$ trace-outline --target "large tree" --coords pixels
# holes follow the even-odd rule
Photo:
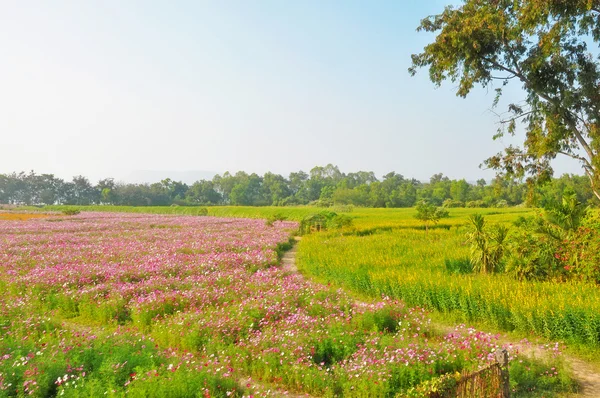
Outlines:
[[[519,82],[524,92],[523,101],[509,104],[506,113],[501,114],[501,125],[496,138],[506,133],[514,135],[521,121],[527,134],[522,148],[511,146],[502,153],[487,159],[486,164],[511,176],[528,176],[531,182],[546,180],[553,174],[550,161],[558,155],[564,155],[580,161],[595,194],[600,200],[600,69],[597,55],[600,38],[600,0],[467,0],[459,7],[446,7],[443,13],[423,19],[418,30],[435,33],[436,37],[421,53],[412,56],[413,64],[409,71],[414,74],[418,68],[428,67],[430,79],[438,86],[446,79],[458,83],[457,94],[465,98],[476,85],[495,88],[497,94],[493,106],[498,105],[504,87],[513,82]]]

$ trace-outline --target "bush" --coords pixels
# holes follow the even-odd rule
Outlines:
[[[330,200],[322,199],[318,199],[320,200],[316,200],[310,203],[310,205],[317,207],[326,208],[333,206],[333,202]]]
[[[474,201],[470,201],[466,202],[465,206],[468,208],[483,208],[487,207],[487,204],[482,200],[476,200]]]
[[[291,197],[286,197],[286,198],[277,202],[277,206],[296,206],[302,204],[295,196],[289,196]]]
[[[69,208],[62,210],[62,212],[65,215],[70,215],[68,216],[76,215],[80,214],[80,210],[71,208]]]
[[[561,261],[563,268],[567,276],[589,282],[600,284],[600,219],[596,217],[584,221],[582,226],[577,229],[570,240],[563,241],[557,251],[555,256]]]
[[[507,273],[520,280],[529,279],[542,280],[560,276],[560,265],[555,255],[558,248],[557,242],[553,239],[543,235],[535,233],[535,231],[528,229],[522,227],[512,238],[508,247],[508,254],[505,270]]]
[[[342,228],[351,226],[353,222],[351,217],[350,217],[346,215],[339,215],[337,214],[331,218],[327,221],[327,229],[340,229]]]
[[[575,194],[565,191],[561,203],[548,203],[543,216],[526,218],[520,217],[515,221],[515,225],[519,228],[518,233],[512,240],[510,246],[510,253],[506,267],[506,271],[519,279],[536,279],[540,280],[551,279],[559,280],[576,279],[600,284],[600,223],[597,219],[589,218],[589,210],[578,201]]]
[[[275,225],[273,224],[278,221],[282,221],[287,220],[287,217],[279,213],[275,213],[267,218],[266,221],[266,225],[271,227]]]
[[[340,213],[349,213],[354,211],[354,208],[355,206],[351,204],[347,205],[336,205],[333,209],[335,212]]]
[[[350,226],[352,225],[352,218],[346,215],[338,215],[337,213],[329,211],[321,211],[323,212],[309,215],[302,220],[300,224],[300,233],[305,234],[322,231],[330,229],[338,229]]]
[[[458,208],[465,207],[465,203],[462,201],[449,199],[445,199],[442,205],[442,206],[446,208]]]
[[[508,202],[505,200],[500,200],[496,202],[495,207],[500,208],[505,208],[509,207]]]

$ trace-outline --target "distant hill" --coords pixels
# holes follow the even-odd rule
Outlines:
[[[191,184],[199,180],[210,180],[218,173],[213,171],[198,170],[188,171],[149,170],[136,170],[123,178],[124,181],[134,183],[151,183],[158,182],[164,179],[169,178],[175,181],[181,181],[188,184]]]

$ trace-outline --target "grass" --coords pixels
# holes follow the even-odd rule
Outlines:
[[[444,222],[450,227],[433,229],[427,235],[411,217],[410,210],[392,212],[396,216],[377,222],[379,214],[375,213],[373,218],[357,219],[357,229],[346,233],[332,232],[311,235],[304,238],[299,246],[299,269],[323,282],[342,286],[357,293],[377,297],[382,295],[401,299],[410,305],[421,306],[453,315],[453,319],[465,322],[484,322],[496,329],[535,335],[581,345],[596,352],[600,345],[600,292],[596,285],[576,282],[564,283],[525,281],[521,282],[502,274],[491,275],[456,272],[456,268],[469,257],[469,249],[465,242],[465,222],[470,209],[451,210],[451,218]],[[490,209],[489,221],[509,223],[524,212]]]
[[[483,214],[490,223],[510,223],[522,215],[533,214],[533,210],[521,208],[485,209],[450,209],[450,216],[431,228],[427,235],[420,220],[414,219],[414,209],[370,209],[356,208],[346,214],[353,218],[354,226],[345,230],[313,234],[305,237],[299,247],[299,268],[322,282],[344,287],[364,296],[377,297],[383,295],[401,299],[410,305],[422,306],[451,315],[455,321],[485,323],[495,329],[536,335],[561,340],[596,350],[600,344],[600,294],[596,286],[582,283],[520,282],[505,275],[483,275],[470,273],[464,263],[469,254],[464,234],[468,216],[476,212]],[[266,218],[279,214],[291,220],[299,220],[322,209],[307,207],[219,207],[208,207],[208,214],[212,216],[256,218]],[[194,214],[196,207],[131,207],[89,206],[76,209],[89,210],[164,213],[169,214]],[[60,211],[65,207],[51,206],[42,209]]]
[[[276,215],[282,215],[289,220],[298,221],[311,214],[325,210],[337,211],[336,207],[329,209],[319,208],[308,206],[285,207],[269,206],[260,207],[244,206],[212,206],[208,207],[182,206],[144,206],[140,207],[130,206],[111,206],[107,205],[73,206],[54,205],[37,207],[33,206],[18,208],[23,210],[42,211],[56,211],[61,212],[67,209],[86,211],[120,212],[131,213],[183,215],[195,215],[207,208],[209,216],[244,218],[266,218]],[[422,223],[418,220],[414,219],[415,209],[385,209],[363,208],[340,209],[353,219],[356,227],[361,230],[372,228],[376,229],[397,228],[422,228]],[[450,210],[450,218],[442,220],[441,226],[452,226],[465,224],[469,215],[477,212],[486,216],[491,222],[502,221],[507,222],[515,220],[518,216],[531,213],[532,209],[520,208],[509,208],[495,209],[489,208],[477,209],[455,208]]]
[[[470,273],[465,261],[469,254],[464,235],[468,216],[479,211],[489,222],[509,224],[520,216],[533,214],[533,210],[521,208],[495,209],[450,209],[450,217],[443,220],[426,234],[420,221],[414,219],[414,209],[357,209],[346,214],[353,218],[353,227],[341,230],[312,234],[304,237],[299,246],[298,265],[301,272],[310,275],[320,282],[347,289],[361,297],[376,298],[383,296],[402,300],[410,306],[424,307],[435,311],[434,317],[449,322],[463,322],[511,332],[519,336],[539,336],[554,340],[560,340],[582,348],[587,353],[597,353],[600,343],[600,294],[596,286],[582,283],[520,282],[505,275],[483,275]],[[207,207],[209,216],[255,218],[266,218],[278,214],[290,220],[298,220],[323,209],[308,207],[220,207]],[[68,206],[84,211],[115,211],[145,213],[194,215],[199,209],[192,207],[158,207]],[[51,206],[40,209],[44,211],[62,211],[64,207]]]
[[[274,265],[280,252],[289,247],[289,235],[295,223],[268,223],[258,220],[119,214],[83,213],[59,221],[0,222],[0,252],[4,254],[0,276],[0,377],[0,396],[181,396],[247,396],[261,391],[261,386],[251,386],[239,379],[250,377],[261,384],[277,388],[276,394],[290,390],[318,396],[399,396],[444,374],[469,373],[493,361],[494,352],[501,348],[497,336],[465,329],[449,335],[432,329],[425,311],[388,299],[366,303],[358,302],[346,292],[307,280]],[[571,384],[558,385],[554,373],[538,381],[540,371],[548,372],[559,363],[541,363],[532,371],[522,368],[514,388],[547,385],[562,391],[573,391]],[[566,368],[561,367],[557,374],[569,381]]]

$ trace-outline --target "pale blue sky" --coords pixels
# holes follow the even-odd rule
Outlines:
[[[489,110],[494,94],[478,88],[466,101],[455,96],[451,82],[438,90],[428,81],[425,69],[414,79],[407,74],[411,54],[419,51],[432,37],[414,31],[421,18],[441,11],[448,0],[363,1],[115,1],[9,1],[0,2],[0,173],[32,169],[65,177],[82,174],[96,180],[104,176],[125,179],[135,170],[195,170],[287,173],[333,162],[344,171],[370,170],[379,176],[391,171],[424,180],[441,171],[453,178],[491,178],[494,173],[477,168],[483,159],[501,150],[508,142],[492,141],[497,119]],[[578,165],[562,161],[556,171],[578,172]]]

